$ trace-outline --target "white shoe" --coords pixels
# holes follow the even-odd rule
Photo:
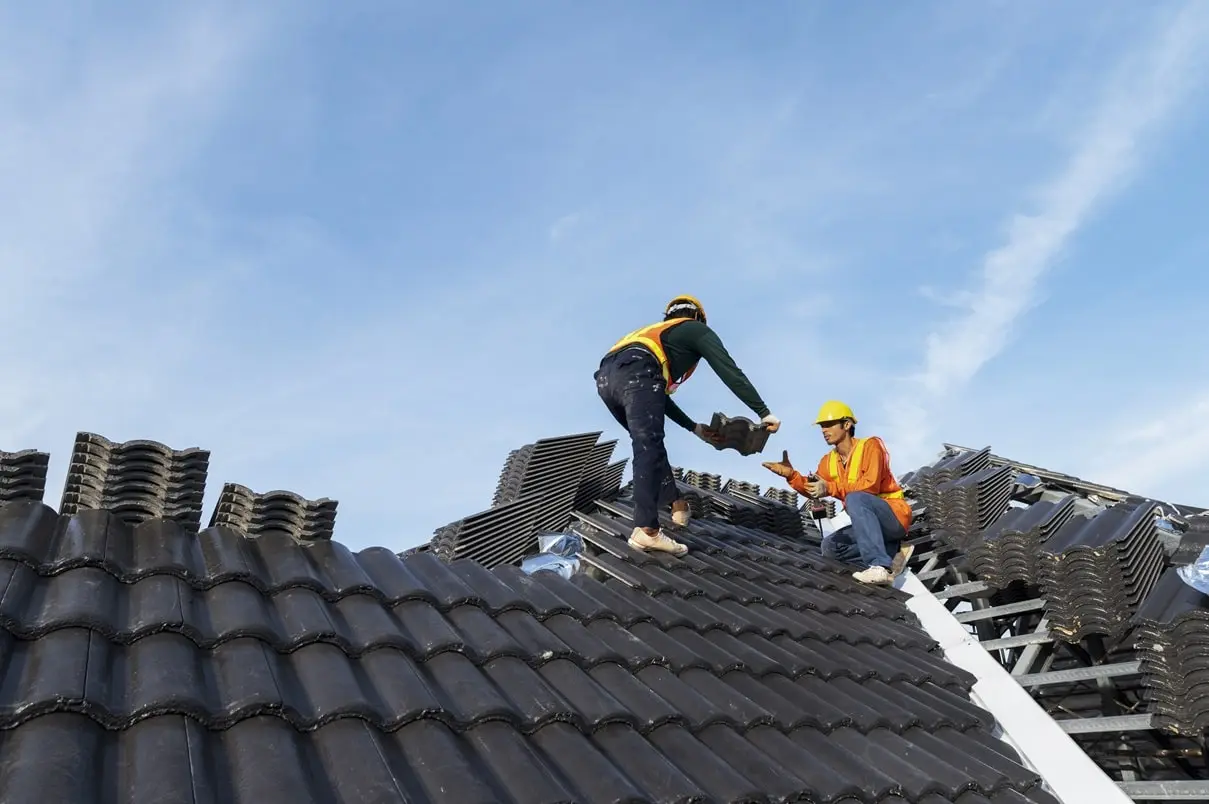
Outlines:
[[[678,556],[684,555],[688,550],[687,546],[667,536],[660,529],[654,529],[654,534],[645,528],[636,527],[629,538],[628,543],[633,548],[646,551],[652,550],[669,553]]]
[[[868,584],[890,584],[894,579],[890,572],[887,568],[875,565],[858,572],[853,573],[853,577],[860,582]]]
[[[671,516],[673,523],[679,527],[685,527],[691,519],[691,511],[687,500],[678,500],[672,503],[672,511]]]

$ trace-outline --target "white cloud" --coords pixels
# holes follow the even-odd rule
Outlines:
[[[1136,171],[1141,153],[1178,109],[1200,75],[1199,64],[1209,49],[1209,15],[1204,4],[1190,3],[1166,22],[1159,34],[1121,62],[1104,83],[1102,94],[1073,140],[1073,149],[1061,170],[1039,189],[1034,211],[1016,213],[1008,220],[1005,243],[987,254],[974,280],[975,290],[951,294],[948,299],[961,299],[964,314],[945,322],[927,336],[922,369],[908,378],[887,408],[899,451],[921,461],[927,459],[936,417],[948,397],[967,383],[983,366],[1006,348],[1017,321],[1038,302],[1039,282],[1077,232],[1112,194],[1121,190]]]
[[[553,223],[548,231],[548,236],[551,243],[555,243],[565,238],[580,222],[582,218],[582,213],[574,212],[563,216]]]
[[[1203,481],[1209,474],[1209,387],[1187,396],[1181,396],[1172,404],[1157,392],[1137,409],[1115,417],[1115,422],[1096,431],[1103,433],[1098,448],[1081,452],[1090,456],[1079,470],[1088,478],[1137,493],[1157,496],[1172,502],[1204,506],[1209,505]]]
[[[205,279],[172,273],[175,264],[148,258],[167,243],[178,249],[188,245],[172,231],[172,214],[190,200],[175,180],[183,170],[192,167],[262,29],[238,8],[140,16],[141,27],[116,33],[106,25],[85,23],[89,34],[75,41],[58,19],[30,18],[11,10],[0,27],[0,187],[0,285],[3,289],[5,338],[0,341],[0,362],[5,368],[5,392],[0,398],[0,449],[35,447],[52,450],[52,479],[46,501],[57,505],[55,477],[65,471],[69,421],[84,430],[116,412],[129,414],[160,380],[166,367],[199,346],[193,339],[203,317],[181,312],[205,307]],[[46,443],[52,426],[56,440]]]

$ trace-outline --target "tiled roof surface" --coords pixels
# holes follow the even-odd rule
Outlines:
[[[1052,804],[1056,801],[993,730],[991,718],[968,700],[972,677],[944,661],[893,590],[862,586],[803,541],[720,521],[691,522],[687,557],[637,554],[615,535],[627,526],[624,500],[585,515],[582,531],[597,549],[591,573],[569,579],[420,552],[401,558],[383,547],[352,553],[334,540],[304,541],[268,529],[255,539],[230,526],[192,530],[186,522],[142,517],[133,523],[110,511],[86,509],[65,517],[36,501],[19,499],[0,506],[0,787],[7,801],[357,802],[396,801],[484,802],[775,801]],[[179,493],[170,483],[159,489],[157,505]],[[113,482],[101,492],[121,503]]]

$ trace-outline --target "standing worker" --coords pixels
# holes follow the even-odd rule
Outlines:
[[[727,387],[761,419],[761,423],[774,433],[781,426],[708,323],[701,301],[688,295],[674,297],[666,306],[663,321],[630,332],[609,349],[594,375],[600,397],[613,416],[631,435],[633,454],[634,529],[628,543],[636,549],[664,551],[679,556],[687,552],[687,546],[665,535],[659,525],[657,510],[670,504],[674,524],[683,527],[690,518],[688,501],[680,498],[665,446],[665,416],[711,445],[717,443],[718,434],[687,416],[670,397],[692,374],[703,357]]]
[[[763,466],[786,479],[793,489],[811,498],[833,497],[842,501],[852,523],[837,530],[823,541],[823,555],[848,563],[858,563],[865,568],[852,574],[863,583],[888,584],[900,573],[913,552],[913,547],[902,544],[914,516],[891,469],[889,453],[880,437],[855,438],[856,417],[848,405],[834,400],[823,404],[815,423],[820,426],[824,439],[833,449],[822,456],[815,475],[804,477],[792,467],[786,450],[781,462],[763,462]]]

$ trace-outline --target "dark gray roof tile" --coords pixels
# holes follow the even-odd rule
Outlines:
[[[251,539],[230,526],[192,532],[179,523],[153,520],[134,526],[103,510],[62,517],[38,503],[20,500],[0,506],[0,784],[13,801],[179,800],[205,804],[236,800],[338,802],[366,801],[549,802],[820,800],[832,804],[991,800],[1012,789],[1025,801],[1054,802],[1034,793],[1038,780],[991,732],[991,719],[967,697],[973,677],[945,662],[906,610],[901,593],[857,584],[846,569],[781,536],[719,521],[693,521],[685,538],[695,549],[686,559],[631,551],[607,526],[594,540],[608,581],[523,572],[419,552],[402,558],[382,548],[353,552],[329,540],[307,543],[275,529]],[[596,517],[623,526],[616,512]]]

